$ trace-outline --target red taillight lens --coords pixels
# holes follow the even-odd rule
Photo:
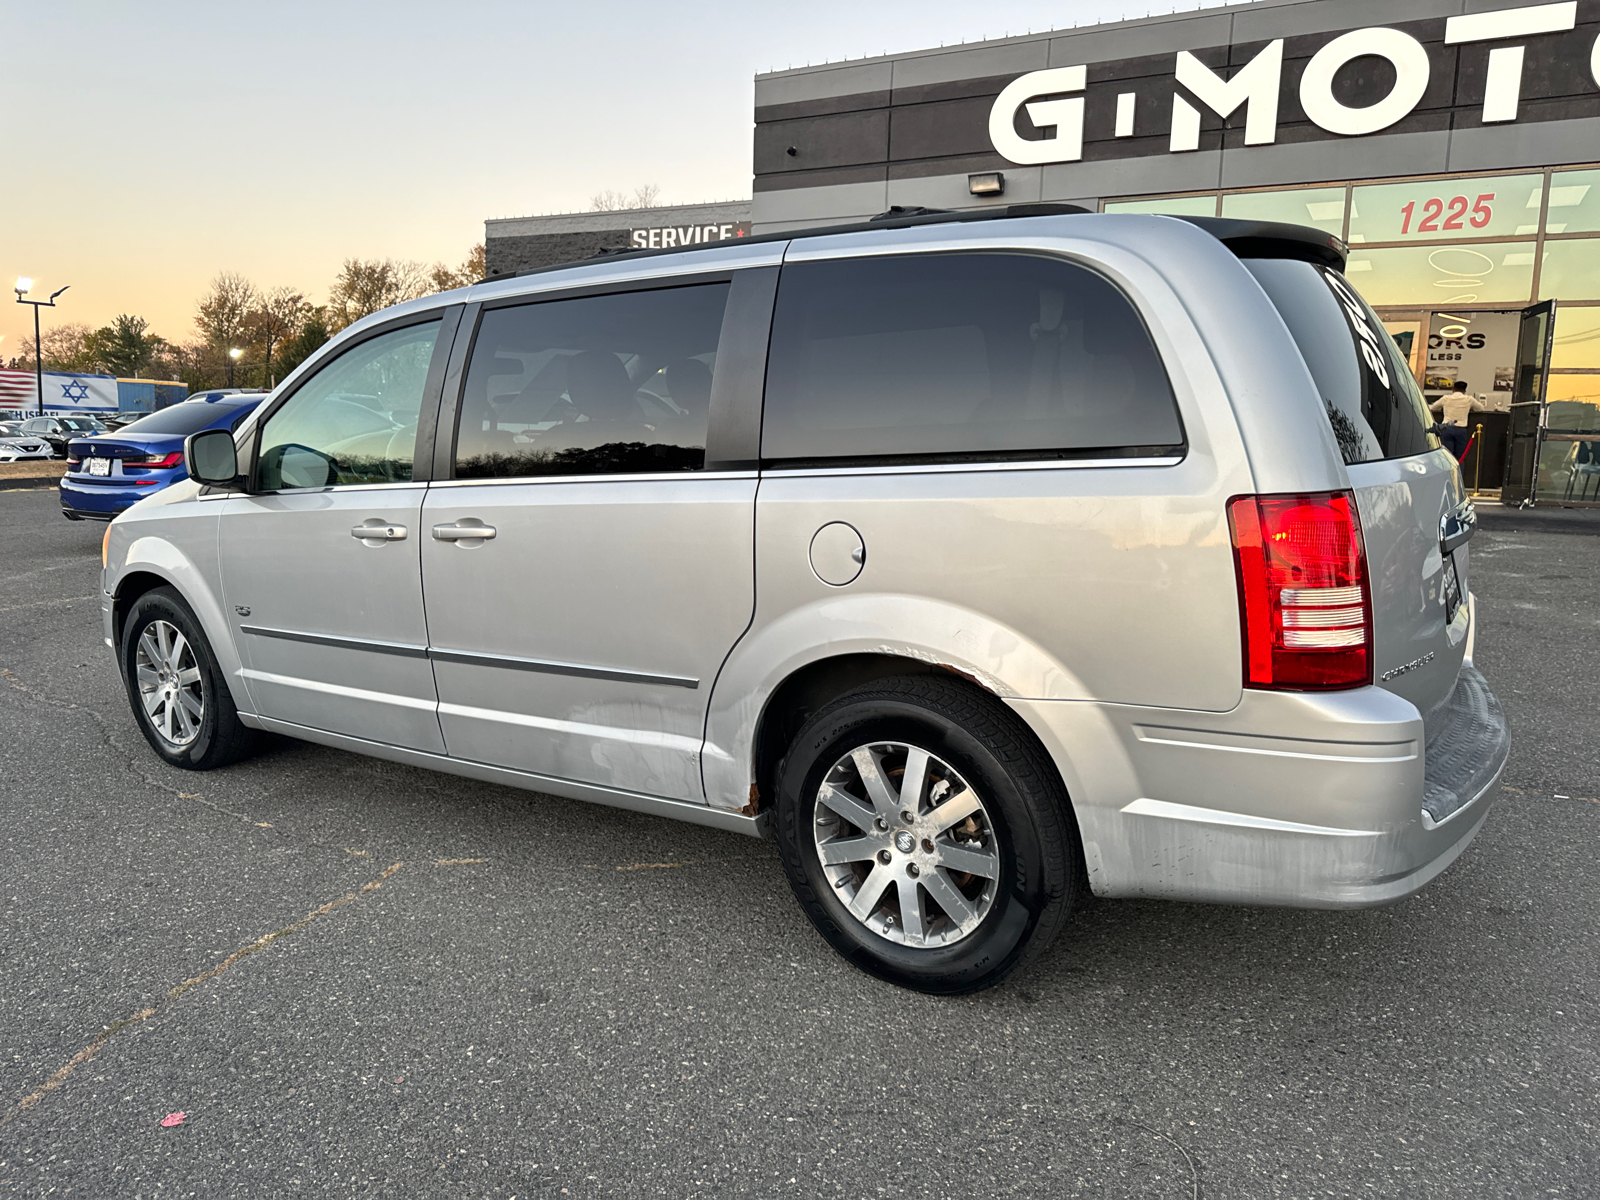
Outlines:
[[[183,451],[174,451],[164,456],[140,459],[136,458],[125,459],[122,465],[145,468],[170,468],[179,465],[183,460]]]
[[[1316,690],[1358,687],[1371,683],[1372,620],[1369,582],[1358,514],[1352,497],[1346,492],[1299,495],[1240,496],[1228,504],[1237,571],[1245,649],[1244,680],[1247,687],[1287,690]]]

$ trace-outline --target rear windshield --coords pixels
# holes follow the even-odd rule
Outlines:
[[[138,419],[123,427],[118,433],[128,435],[188,435],[209,427],[221,419],[236,414],[236,406],[202,402],[183,402]]]
[[[1432,422],[1423,397],[1407,362],[1375,313],[1340,273],[1319,265],[1288,259],[1257,259],[1244,261],[1275,305],[1294,338],[1321,393],[1327,414],[1346,465],[1425,453],[1441,444],[1429,431]]]

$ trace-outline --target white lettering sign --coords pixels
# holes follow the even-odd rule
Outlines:
[[[1320,48],[1308,63],[1300,81],[1299,99],[1306,116],[1325,132],[1346,136],[1366,135],[1392,126],[1413,112],[1427,90],[1431,68],[1426,48],[1413,36],[1386,26],[1347,31]],[[1030,72],[1015,79],[1000,92],[989,112],[988,133],[995,150],[1008,161],[1022,165],[1074,162],[1082,159],[1086,97],[1073,94],[1087,89],[1087,66],[1079,65]],[[1173,78],[1201,105],[1226,118],[1245,105],[1244,145],[1264,145],[1276,142],[1284,47],[1282,39],[1270,43],[1226,80],[1186,50],[1177,53]],[[1446,45],[1518,39],[1576,29],[1576,0],[1449,17],[1446,22]],[[1525,45],[1491,47],[1481,116],[1484,123],[1515,121],[1519,107]],[[1362,106],[1347,105],[1334,96],[1334,79],[1349,62],[1367,56],[1384,57],[1394,69],[1395,79],[1386,97]],[[1195,151],[1199,146],[1201,109],[1185,95],[1173,92],[1169,152]],[[1137,93],[1116,93],[1114,137],[1133,137]],[[1019,111],[1046,137],[1027,138],[1016,130]],[[1589,70],[1600,86],[1600,40],[1597,36],[1590,53]]]
[[[1001,91],[990,111],[989,136],[996,150],[1009,161],[1022,165],[1076,161],[1082,158],[1083,110],[1085,101],[1080,97],[1051,100],[1031,100],[1035,97],[1083,90],[1086,84],[1086,66],[1079,65],[1032,72],[1018,78]],[[1029,119],[1037,128],[1055,127],[1055,136],[1036,141],[1023,138],[1015,130],[1015,114],[1024,103]]]
[[[1241,103],[1246,106],[1245,145],[1272,144],[1275,139],[1284,42],[1281,38],[1271,43],[1226,83],[1188,51],[1178,52],[1175,79],[1219,115],[1227,118]],[[1198,150],[1200,113],[1178,93],[1174,93],[1172,126],[1169,147],[1171,151]]]
[[[630,242],[632,248],[643,249],[679,248],[747,236],[749,232],[749,222],[737,222],[705,225],[673,226],[631,229]]]

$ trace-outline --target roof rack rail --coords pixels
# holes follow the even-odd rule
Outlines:
[[[1179,217],[1213,235],[1241,257],[1294,258],[1343,269],[1349,249],[1341,239],[1314,228],[1284,223],[1211,217]],[[1091,210],[1078,205],[1048,202],[1035,202],[966,210],[945,210],[914,206],[894,206],[863,221],[797,230],[767,233],[736,239],[740,244],[763,243],[886,229],[1033,217],[1088,214]],[[691,246],[654,249],[602,249],[589,257],[617,260],[651,257],[679,253]],[[501,281],[565,269],[585,260],[489,276],[483,282]],[[715,244],[709,243],[692,248],[703,249]]]

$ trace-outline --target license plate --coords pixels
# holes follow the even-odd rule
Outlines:
[[[1461,589],[1454,555],[1452,553],[1444,558],[1443,580],[1442,585],[1447,624],[1452,621],[1462,603]]]
[[[111,460],[104,458],[89,458],[88,463],[88,473],[93,476],[106,476],[110,475]]]

